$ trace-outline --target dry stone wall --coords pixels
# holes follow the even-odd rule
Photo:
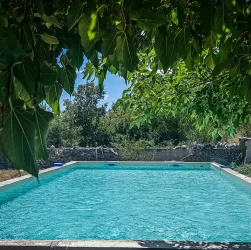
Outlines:
[[[245,152],[241,147],[234,145],[235,146],[217,145],[196,145],[192,147],[188,147],[184,146],[172,148],[150,148],[142,150],[142,155],[151,155],[151,158],[144,158],[139,160],[167,161],[174,161],[197,162],[217,162],[224,165],[228,165],[231,163],[241,164],[245,156]],[[49,160],[45,162],[46,161],[38,161],[40,168],[47,168],[52,166],[56,162],[65,163],[71,161],[116,161],[127,160],[123,155],[123,150],[114,149],[110,148],[82,148],[78,147],[74,148],[49,148]],[[5,169],[12,168],[12,166],[5,158],[1,153],[0,156],[0,169]]]
[[[182,161],[187,162],[216,162],[223,165],[229,165],[232,163],[236,163],[234,164],[239,165],[243,163],[244,157],[244,153],[238,146],[234,146],[232,147],[225,147],[219,148],[209,147],[205,147],[193,148],[191,154],[183,158]]]

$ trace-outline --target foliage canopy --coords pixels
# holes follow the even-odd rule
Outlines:
[[[67,147],[78,146],[85,147],[89,146],[94,147],[107,145],[109,144],[106,131],[107,124],[104,124],[106,113],[107,104],[105,103],[101,105],[99,101],[104,99],[104,92],[100,92],[100,88],[91,82],[84,85],[79,85],[72,95],[72,100],[68,99],[64,101],[65,110],[53,121],[52,125],[49,130],[48,137],[47,137],[49,146],[53,145],[57,147],[63,146]]]
[[[189,71],[182,61],[166,74],[162,72],[157,72],[153,77],[152,70],[144,67],[138,67],[137,71],[130,74],[131,86],[123,92],[123,98],[119,99],[116,105],[122,107],[130,113],[133,120],[131,126],[135,126],[139,127],[146,123],[151,123],[156,117],[164,114],[174,117],[178,115],[187,117],[188,115],[196,121],[196,125],[199,130],[203,129],[211,124],[209,132],[214,138],[221,137],[225,134],[232,137],[236,134],[236,130],[241,125],[249,122],[251,115],[251,104],[246,97],[242,90],[243,76],[231,77],[227,74],[222,74],[217,77],[212,76],[212,70],[202,66],[195,66],[193,71]]]
[[[115,109],[115,104],[107,111],[107,103],[104,103],[105,92],[101,92],[98,86],[91,82],[84,85],[79,85],[73,93],[71,100],[67,98],[64,102],[65,109],[51,122],[47,138],[47,143],[49,147],[54,146],[58,148],[63,147],[72,147],[76,146],[89,147],[97,147],[97,146],[118,148],[122,150],[123,154],[126,152],[131,154],[130,160],[133,160],[132,156],[135,156],[135,160],[139,159],[137,155],[140,148],[155,147],[177,146],[179,144],[189,144],[194,142],[201,143],[208,143],[214,140],[208,131],[211,124],[208,125],[206,129],[199,131],[196,129],[194,123],[188,115],[180,114],[171,115],[167,112],[163,114],[156,115],[151,119],[151,123],[145,124],[139,128],[136,126],[130,127],[132,119],[130,113],[130,109]]]
[[[137,70],[139,62],[144,63],[146,68],[151,66],[153,79],[158,68],[166,72],[171,68],[181,59],[185,60],[186,67],[191,71],[195,65],[199,65],[207,54],[206,64],[212,69],[212,75],[216,76],[225,73],[232,77],[242,76],[240,88],[250,101],[249,89],[251,85],[250,42],[251,9],[249,0],[189,0],[87,0],[0,0],[0,86],[1,120],[0,118],[2,150],[7,157],[18,169],[23,168],[33,175],[38,177],[38,170],[35,159],[47,159],[45,140],[48,124],[53,117],[53,113],[59,114],[59,99],[63,89],[72,95],[77,70],[83,63],[84,55],[88,60],[84,72],[84,77],[90,78],[94,74],[98,77],[101,88],[108,71],[114,74],[117,73],[127,79],[128,73]],[[50,105],[52,112],[42,110],[38,105],[44,100]],[[147,59],[139,61],[139,54]]]

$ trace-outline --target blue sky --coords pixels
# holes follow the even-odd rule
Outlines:
[[[104,82],[104,88],[106,93],[105,98],[105,100],[100,102],[102,105],[103,101],[108,103],[108,109],[110,108],[113,102],[114,102],[122,96],[123,91],[129,87],[130,86],[126,85],[125,80],[117,75],[113,75],[108,72],[106,78]],[[87,82],[86,79],[82,79],[83,75],[81,72],[81,70],[77,72],[77,78],[75,82],[75,89],[78,85],[82,84],[84,84]],[[64,109],[63,104],[63,100],[66,99],[70,99],[70,96],[64,91],[61,97],[60,102],[61,110],[63,110]],[[93,81],[97,84],[98,84],[97,80]]]

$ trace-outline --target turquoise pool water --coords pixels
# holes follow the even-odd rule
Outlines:
[[[95,167],[73,166],[42,178],[40,185],[34,180],[30,182],[8,190],[0,192],[0,239],[36,239],[40,240],[73,239],[152,240],[240,241],[251,241],[251,191],[220,172],[209,167],[179,167],[175,168],[157,167],[121,167],[117,166],[111,167]]]

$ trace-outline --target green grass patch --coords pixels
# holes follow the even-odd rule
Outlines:
[[[238,166],[233,169],[235,170],[242,174],[246,176],[251,177],[251,164],[243,164],[245,165]]]

